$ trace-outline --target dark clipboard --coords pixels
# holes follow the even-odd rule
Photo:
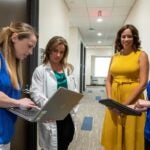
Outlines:
[[[126,115],[129,115],[140,116],[142,113],[133,109],[128,107],[128,106],[122,104],[112,99],[102,99],[98,101],[100,102],[98,103],[100,103],[108,107],[117,109],[118,110],[122,113]]]

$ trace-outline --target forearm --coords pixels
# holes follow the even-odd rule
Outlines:
[[[0,93],[0,107],[6,108],[11,107],[19,107],[19,102],[16,100],[7,96],[5,93],[1,92]]]

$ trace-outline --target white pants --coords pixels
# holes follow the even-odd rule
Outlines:
[[[10,143],[6,144],[0,144],[0,150],[10,150]]]

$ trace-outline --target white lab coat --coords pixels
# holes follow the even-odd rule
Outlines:
[[[34,72],[32,77],[32,81],[30,89],[31,93],[31,98],[40,106],[42,106],[47,101],[49,97],[51,97],[53,93],[57,90],[57,80],[49,63],[45,65],[43,64],[37,67]],[[50,121],[52,122],[44,123],[38,123],[39,135],[39,143],[41,148],[45,150],[57,150],[57,130],[56,121]],[[64,71],[67,79],[68,89],[72,90],[77,91],[77,88],[75,79],[72,73],[72,72],[69,71],[69,68],[65,68]]]

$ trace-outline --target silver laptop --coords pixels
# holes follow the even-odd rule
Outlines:
[[[74,107],[77,105],[83,96],[81,93],[79,93],[69,90],[65,88],[59,88],[49,99],[42,108],[36,109],[34,108],[26,110],[23,110],[19,108],[9,108],[8,110],[13,113],[31,122],[38,122],[48,120],[46,119],[53,120],[63,120],[73,108]]]

